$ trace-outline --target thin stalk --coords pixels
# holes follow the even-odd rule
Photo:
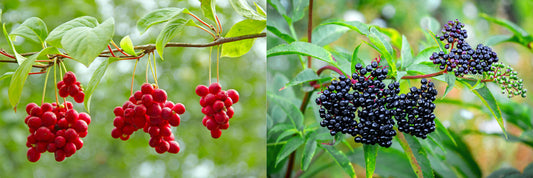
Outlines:
[[[113,51],[110,46],[111,45],[107,45],[107,47],[111,53],[112,57],[116,57]]]
[[[57,83],[57,76],[56,67],[57,69],[56,64],[57,64],[56,62],[57,58],[55,58],[54,61],[54,83]],[[56,104],[59,106],[58,95],[57,87],[54,87],[55,91]]]
[[[153,71],[155,75],[154,74],[154,79],[157,86],[158,86],[158,82],[157,77],[158,79],[157,75],[157,71],[156,58],[154,54],[152,58],[153,60],[153,66],[154,64],[153,69]]]
[[[195,15],[189,12],[190,13],[186,13],[191,16],[200,22],[207,27],[216,32],[218,31],[212,26],[213,25],[208,24],[199,18]]]
[[[310,0],[309,3],[308,20],[308,27],[307,32],[308,42],[311,43],[312,41],[312,23],[313,5],[313,0]],[[312,58],[313,57],[309,56],[307,57],[308,61],[307,67],[310,68],[312,67]]]
[[[148,58],[147,62],[146,67],[146,74],[145,75],[146,83],[149,83],[148,78],[148,73],[150,64],[150,60]],[[149,53],[149,56],[148,57],[151,55]]]
[[[139,60],[136,60],[132,74],[132,77],[130,91],[130,96],[134,95],[133,94],[134,76],[135,78],[136,67],[138,63]]]
[[[208,74],[209,76],[208,75],[209,82],[209,86],[211,83],[211,75],[212,77],[211,71],[212,73],[211,65],[212,61],[211,63],[212,49],[212,47],[210,47],[209,50],[209,67],[208,71],[209,70]]]
[[[115,44],[113,40],[111,40],[112,45],[120,52],[124,55],[126,56],[130,56],[130,55],[126,53],[120,48]]]
[[[219,60],[220,50],[220,46],[217,46],[217,83],[221,83],[219,81]]]
[[[218,16],[218,15],[215,16],[219,30],[218,32],[219,34],[223,33],[223,29],[219,19]]]
[[[44,103],[46,91],[47,83],[50,71],[50,69],[47,69],[46,75],[45,77],[45,81],[43,89],[42,99],[41,101],[41,105]],[[55,89],[55,86],[54,87]]]
[[[200,26],[194,26],[210,34],[211,34],[211,37],[212,35],[214,39],[216,39],[216,35],[208,30]]]

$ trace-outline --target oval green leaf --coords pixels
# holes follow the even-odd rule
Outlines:
[[[260,20],[246,19],[239,22],[232,26],[228,33],[226,34],[225,38],[240,36],[244,35],[257,34],[263,31],[266,27],[266,20]],[[250,50],[253,45],[255,39],[248,39],[232,42],[226,43],[222,45],[222,49],[221,56],[224,57],[239,57],[245,54]]]
[[[122,49],[122,50],[128,54],[135,56],[137,56],[137,55],[134,50],[133,44],[128,34],[127,36],[123,37],[120,42],[120,46]]]
[[[326,152],[330,153],[329,154],[342,169],[351,177],[356,177],[355,171],[350,161],[346,155],[342,152],[338,150],[334,147],[331,145],[326,145],[322,144],[320,145]]]
[[[53,30],[51,31],[46,39],[46,42],[51,45],[59,48],[63,48],[62,47],[61,41],[65,33],[70,30],[77,27],[88,27],[93,28],[97,26],[98,22],[96,18],[88,16],[84,16],[69,21],[58,26]]]
[[[156,49],[161,59],[163,60],[163,56],[164,50],[165,45],[183,30],[187,23],[192,22],[193,21],[189,19],[187,20],[185,16],[180,16],[180,17],[171,21],[167,23],[163,29],[159,34],[156,40]]]
[[[32,17],[27,19],[20,25],[9,34],[12,36],[20,36],[35,42],[43,44],[48,35],[48,31],[45,23],[40,18],[34,17]]]
[[[234,10],[240,15],[248,19],[259,20],[266,20],[266,18],[260,15],[256,12],[249,6],[245,0],[230,0],[230,2]]]
[[[166,22],[172,19],[176,16],[180,14],[184,10],[186,10],[183,8],[164,8],[162,9],[158,9],[150,12],[137,21],[137,28],[141,33],[141,34],[145,32],[147,29],[153,25],[161,23]]]
[[[282,55],[295,54],[307,56],[312,56],[312,57],[323,61],[333,65],[335,66],[337,65],[335,61],[333,61],[332,57],[330,52],[323,48],[314,44],[309,43],[305,42],[294,42],[292,43],[279,45],[268,50],[267,53],[267,57]]]

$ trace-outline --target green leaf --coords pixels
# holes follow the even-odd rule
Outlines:
[[[393,28],[387,28],[376,26],[375,26],[379,31],[390,38],[391,44],[397,48],[401,48],[402,42],[402,34],[395,29]]]
[[[367,35],[370,34],[369,27],[370,26],[366,24],[358,21],[348,21],[350,22],[342,21],[334,21],[332,22],[324,23],[321,25],[332,24],[348,27],[352,30],[354,30],[363,35]]]
[[[303,121],[304,117],[297,106],[295,105],[289,100],[283,97],[282,97],[268,93],[267,95],[269,103],[276,104],[284,111],[291,122],[292,125],[300,131],[304,130],[303,129]]]
[[[292,129],[284,130],[281,134],[280,133],[276,139],[275,143],[277,143],[281,141],[282,140],[287,137],[296,135],[300,135],[298,130],[295,128]]]
[[[294,0],[290,1],[292,2],[291,18],[292,22],[296,22],[304,18],[309,5],[309,0]]]
[[[405,153],[408,158],[412,168],[418,178],[423,177],[427,178],[430,177],[434,177],[433,171],[432,171],[430,162],[427,156],[428,156],[425,150],[418,141],[417,139],[410,135],[402,133],[397,131],[398,135],[398,139],[400,140],[400,144],[402,147]]]
[[[439,22],[439,21],[434,18],[430,16],[426,16],[421,19],[421,24],[420,22],[422,29],[424,29],[430,31],[434,34],[440,31],[441,26]]]
[[[513,168],[502,168],[495,171],[488,176],[486,177],[489,178],[519,178],[523,177],[519,171],[517,169]]]
[[[349,30],[349,28],[342,26],[341,26],[329,24],[327,25],[320,25],[316,27],[313,29],[312,36],[312,42],[313,44],[317,44],[319,46],[324,46],[329,44],[337,40],[338,39]]]
[[[267,30],[274,34],[275,35],[282,39],[288,43],[293,43],[291,42],[297,41],[289,35],[282,32],[277,29],[276,27],[270,26],[267,25]]]
[[[71,57],[75,60],[85,65],[85,66],[89,66],[100,53],[106,48],[108,44],[111,40],[114,34],[114,22],[113,18],[111,18],[93,28],[89,27],[79,27],[73,28],[66,32],[62,38],[61,43],[64,48]]]
[[[256,12],[260,15],[266,18],[267,17],[266,13],[263,8],[259,6],[255,1],[254,4],[256,8]]]
[[[20,36],[35,42],[43,44],[48,35],[48,31],[45,23],[40,18],[34,17],[32,17],[27,19],[20,25],[9,34],[12,36]]]
[[[4,73],[4,74],[0,76],[0,81],[7,78],[11,78],[14,73],[15,72],[8,72]]]
[[[402,36],[402,40],[401,57],[401,64],[400,68],[404,69],[411,65],[414,61],[414,59],[410,45],[407,39],[403,34]]]
[[[393,51],[392,47],[388,41],[384,38],[385,35],[377,30],[376,28],[372,27],[370,29],[370,34],[367,36],[372,44],[374,44],[370,46],[372,47],[378,51],[382,56],[382,58],[385,58],[390,67],[391,73],[391,74],[395,75],[397,70],[396,65],[396,64],[393,60]]]
[[[487,107],[498,122],[505,136],[507,137],[507,133],[506,133],[503,121],[501,110],[496,100],[486,85],[481,88],[473,90],[471,91],[478,96],[486,107]],[[458,80],[460,81],[468,86],[472,89],[476,84],[477,83],[476,81],[466,80]]]
[[[449,72],[444,74],[447,85],[448,84],[445,91],[444,95],[441,97],[443,98],[452,90],[455,84],[456,78],[455,74],[451,72]]]
[[[429,57],[435,52],[439,52],[439,48],[435,46],[431,47],[430,47],[423,50],[417,54],[416,59],[409,65],[404,66],[407,68],[411,65],[429,61],[430,63]]]
[[[248,19],[258,20],[262,21],[266,21],[266,18],[258,14],[249,6],[245,0],[230,0],[230,2],[234,10],[240,15]]]
[[[484,45],[489,46],[491,46],[508,41],[511,41],[513,38],[513,36],[509,35],[495,35],[490,37],[489,37],[486,41]],[[520,43],[517,41],[516,41],[516,42]]]
[[[297,149],[302,145],[303,145],[305,141],[302,137],[298,135],[299,136],[295,136],[289,139],[285,145],[283,147],[280,152],[277,156],[276,161],[276,166],[284,159]]]
[[[492,17],[484,13],[480,13],[479,16],[485,19],[490,22],[500,25],[506,28],[516,35],[516,36],[523,37],[529,36],[529,35],[526,30],[523,29],[519,26],[505,19],[500,19]]]
[[[10,103],[12,107],[16,108],[20,99],[24,85],[30,71],[31,71],[33,63],[34,63],[36,59],[44,58],[48,59],[45,55],[52,54],[57,54],[60,52],[54,47],[49,47],[44,49],[43,49],[38,53],[35,54],[31,56],[27,59],[24,59],[23,61],[15,71],[12,75],[8,91],[8,95]],[[19,56],[23,58],[25,57]]]
[[[397,74],[395,78],[397,82],[399,82],[403,76],[407,75],[407,72],[405,71],[397,71]]]
[[[265,29],[266,25],[266,20],[260,20],[246,19],[233,25],[225,37],[227,38],[232,37],[240,36],[244,35],[257,34],[261,32]],[[248,39],[232,42],[226,43],[222,45],[222,51],[221,57],[239,57],[245,54],[250,50],[253,45],[255,39]]]
[[[136,54],[134,49],[133,44],[128,34],[127,36],[123,37],[120,42],[120,46],[124,52],[125,52],[130,55],[137,56],[137,54]]]
[[[189,11],[183,8],[164,8],[162,9],[158,9],[151,12],[147,14],[137,21],[137,28],[141,33],[141,34],[145,32],[147,29],[153,25],[161,23],[166,22],[172,19],[176,16],[180,14],[185,10],[186,12],[184,12],[184,13],[188,12]]]
[[[187,20],[184,16],[182,16],[167,23],[159,34],[156,40],[156,49],[161,59],[163,60],[163,56],[165,45],[183,30],[187,23],[192,22],[191,18]]]
[[[22,65],[23,61],[24,61],[27,59],[21,55],[17,52],[10,36],[8,35],[5,24],[3,24],[3,32],[7,41],[9,46],[10,46],[15,56],[16,60],[19,65]]]
[[[317,143],[315,139],[316,132],[312,132],[311,134],[308,133],[305,145],[303,152],[302,161],[301,166],[304,171],[308,169],[311,162],[315,154],[317,146]]]
[[[289,83],[285,84],[285,87],[283,88],[282,89],[294,86],[295,85],[296,85],[308,82],[320,79],[316,73],[312,69],[308,68],[304,70],[296,75]]]
[[[363,146],[365,158],[366,176],[367,178],[371,178],[373,176],[376,164],[376,160],[378,148],[378,146],[374,145],[369,145],[365,144]]]
[[[435,123],[437,132],[440,132],[446,135],[448,139],[449,139],[454,143],[452,144],[457,145],[457,144],[455,140],[448,130],[449,129],[446,129],[442,123],[437,119],[435,119]]]
[[[79,27],[88,27],[93,28],[97,26],[98,22],[96,18],[88,16],[82,16],[64,23],[58,26],[50,32],[47,38],[46,37],[46,42],[51,45],[62,49],[62,45],[61,41],[66,32],[74,28]]]
[[[214,22],[218,22],[216,20],[216,8],[215,0],[200,0],[201,2],[201,8],[203,15]]]
[[[305,42],[292,42],[294,43],[286,44],[282,44],[267,50],[267,57],[270,57],[280,55],[296,54],[306,56],[312,56],[312,57],[323,61],[333,65],[336,66],[336,62],[334,61],[333,60],[330,52],[323,48],[314,44],[309,43]]]
[[[429,62],[423,62],[425,63],[410,65],[407,69],[408,74],[411,75],[412,73],[421,74],[426,74],[435,73],[440,71],[433,63]],[[443,75],[438,75],[440,76],[431,77],[433,78],[441,81],[445,81],[445,79]]]
[[[102,61],[100,64],[93,73],[89,82],[86,88],[85,89],[85,100],[84,105],[87,112],[90,112],[90,107],[92,95],[103,77],[109,65],[110,64],[116,61],[120,60],[120,58],[111,57],[106,60]]]
[[[341,168],[351,177],[356,177],[355,171],[350,161],[346,155],[342,152],[338,150],[334,147],[330,145],[325,145],[321,144],[320,146],[327,152],[330,154],[330,155]]]
[[[361,46],[362,43],[358,45],[354,50],[353,55],[352,53],[351,64],[351,73],[355,73],[356,72],[355,65],[358,63],[360,63],[364,65],[364,63],[358,56],[359,50]]]

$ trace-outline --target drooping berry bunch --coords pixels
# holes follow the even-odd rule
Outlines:
[[[83,103],[85,95],[79,81],[77,81],[75,74],[70,71],[65,73],[63,80],[57,83],[57,87],[59,90],[59,95],[64,98],[68,97],[69,95],[74,98],[75,102],[79,103]]]
[[[68,101],[58,106],[56,103],[44,103],[40,106],[34,103],[29,103],[26,107],[26,111],[28,115],[25,119],[25,123],[29,126],[30,135],[28,136],[26,145],[29,149],[27,153],[27,157],[29,161],[34,162],[39,161],[41,154],[47,151],[55,154],[55,160],[59,162],[63,161],[67,157],[72,156],[75,152],[83,147],[83,142],[81,138],[83,138],[87,135],[88,127],[91,121],[90,116],[86,113],[79,113],[73,109],[73,104]]]
[[[523,79],[522,79],[517,76],[517,72],[510,66],[506,66],[502,63],[496,63],[492,65],[493,70],[488,73],[490,79],[492,79],[501,87],[502,93],[503,94],[507,93],[509,98],[516,96],[526,97],[527,89],[524,88],[523,83]]]
[[[499,61],[497,55],[490,47],[479,44],[478,45],[475,50],[465,41],[468,36],[463,24],[456,19],[455,21],[450,21],[444,25],[441,36],[437,35],[435,36],[442,41],[447,40],[446,49],[450,49],[448,55],[443,51],[433,53],[430,57],[430,59],[433,63],[439,65],[440,70],[446,70],[449,72],[453,71],[456,76],[462,76],[466,74],[482,74],[485,72],[491,71],[492,64]]]
[[[409,93],[400,95],[400,100],[396,110],[397,114],[395,118],[397,121],[399,131],[413,135],[425,139],[427,135],[435,130],[435,121],[434,123],[435,116],[433,112],[436,106],[433,102],[435,100],[438,93],[436,89],[434,88],[434,84],[426,79],[422,79],[420,88],[412,87]]]
[[[399,92],[399,82],[389,84],[387,89],[383,81],[386,77],[388,73],[388,69],[378,66],[378,61],[374,61],[369,65],[365,67],[360,64],[355,65],[356,73],[352,74],[352,78],[347,78],[341,75],[338,80],[333,80],[327,90],[323,91],[321,95],[316,99],[316,103],[322,106],[319,111],[320,117],[324,119],[320,124],[330,130],[330,134],[333,135],[340,132],[346,134],[351,134],[356,142],[367,144],[378,144],[384,147],[389,147],[392,143],[392,137],[397,134],[393,129],[394,123],[393,114],[389,108],[386,108],[386,103],[394,103],[396,97]],[[359,118],[359,122],[355,121],[356,111]]]
[[[161,154],[165,152],[174,153],[178,153],[180,149],[171,130],[171,126],[176,127],[180,125],[180,116],[178,115],[185,113],[185,108],[183,104],[179,103],[175,104],[171,101],[167,101],[167,95],[165,91],[156,87],[155,89],[151,84],[146,83],[141,86],[141,90],[135,92],[123,106],[117,106],[114,110],[115,118],[113,123],[114,127],[111,133],[113,138],[119,138],[124,141],[128,140],[133,133],[139,129],[143,129],[143,131],[150,134],[151,138],[148,144],[152,147],[155,148],[156,152]]]
[[[219,83],[212,83],[209,87],[202,85],[198,85],[195,91],[197,95],[201,97],[200,102],[201,107],[202,105],[202,112],[205,116],[202,121],[203,125],[211,132],[211,136],[215,139],[221,137],[221,129],[224,130],[229,127],[229,119],[233,118],[234,112],[232,105],[239,101],[239,95],[236,90],[232,89],[226,91],[222,90]]]

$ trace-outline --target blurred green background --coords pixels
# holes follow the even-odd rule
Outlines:
[[[222,132],[222,137],[215,140],[201,123],[203,116],[199,102],[200,98],[194,92],[195,87],[200,84],[208,85],[209,48],[167,48],[164,55],[165,61],[158,60],[157,72],[159,86],[167,91],[169,100],[185,104],[187,111],[182,117],[180,126],[172,129],[182,150],[177,154],[158,154],[148,145],[149,135],[141,131],[135,132],[128,141],[113,139],[110,134],[113,127],[113,108],[122,104],[129,98],[131,75],[135,61],[122,61],[111,64],[92,98],[91,113],[92,121],[89,127],[89,135],[84,139],[84,147],[69,158],[62,162],[56,162],[52,153],[44,153],[39,161],[35,163],[29,162],[26,157],[26,138],[29,134],[27,127],[23,121],[26,114],[23,109],[27,103],[41,101],[45,75],[31,75],[26,82],[17,112],[12,111],[7,95],[10,78],[1,81],[0,122],[0,177],[218,177],[265,177],[266,173],[265,80],[265,59],[266,39],[262,38],[256,40],[250,52],[239,58],[222,58],[220,64],[220,83],[224,89],[236,89],[240,94],[240,101],[235,106],[235,116],[231,119],[229,129]],[[117,44],[123,36],[130,35],[135,45],[153,43],[162,26],[155,26],[141,36],[135,26],[138,19],[152,10],[167,7],[180,7],[187,8],[196,15],[202,16],[199,0],[178,1],[112,0],[90,0],[74,1],[52,0],[25,0],[21,1],[1,0],[0,7],[3,11],[2,22],[6,24],[8,32],[15,28],[26,19],[33,16],[41,18],[47,25],[49,32],[59,25],[74,18],[82,16],[94,16],[101,22],[108,18],[115,18],[115,33],[114,40]],[[216,8],[225,32],[229,32],[230,26],[243,19],[235,12],[228,1],[221,0],[216,2]],[[206,43],[212,40],[211,35],[192,27],[187,27],[173,42]],[[93,71],[104,58],[98,58],[91,66],[87,67],[70,60],[66,62],[68,70],[74,71],[83,85],[87,85]],[[40,45],[18,37],[15,42],[18,53],[32,52],[40,50]],[[134,90],[139,90],[141,85],[145,80],[146,56],[137,65]],[[50,74],[45,101],[54,102],[53,78]],[[0,73],[14,71],[18,65],[10,63],[0,63]],[[0,47],[11,53],[4,36],[0,37]],[[75,109],[86,112],[82,104],[75,104]],[[259,5],[266,9],[266,0],[257,0]],[[216,65],[216,51],[213,47],[213,68]],[[212,81],[216,81],[216,67],[213,71]]]
[[[506,28],[487,21],[479,16],[481,12],[493,17],[509,20],[526,30],[529,34],[533,34],[532,12],[533,0],[466,0],[452,1],[430,0],[395,0],[391,1],[383,0],[370,1],[366,0],[345,0],[333,1],[315,0],[313,11],[313,30],[321,23],[335,19],[347,21],[360,21],[368,24],[395,29],[407,37],[414,54],[434,43],[427,42],[423,32],[428,26],[430,19],[435,19],[441,24],[457,19],[466,24],[469,36],[467,40],[473,47],[480,43],[486,43],[489,38],[498,35],[513,35]],[[466,130],[473,130],[487,133],[502,134],[497,122],[474,94],[467,89],[455,87],[446,97],[448,99],[476,105],[481,107],[463,107],[445,102],[437,105],[436,115],[445,126],[459,135],[465,141],[485,177],[499,168],[513,167],[521,171],[533,160],[533,149],[522,143],[507,141],[501,137],[462,133]],[[498,54],[501,61],[512,66],[524,80],[524,85],[530,92],[533,88],[533,78],[529,77],[533,74],[533,50],[515,43],[501,43],[491,46]],[[302,65],[296,55],[282,55],[268,58],[267,67],[267,86],[281,86],[285,84],[273,84],[277,75],[283,75],[290,80],[302,70]],[[531,91],[527,98],[515,97],[511,99],[501,94],[498,86],[492,83],[487,85],[504,109],[504,119],[511,119],[519,117],[527,117],[530,122],[533,101]],[[348,31],[325,48],[352,54],[353,50],[360,44],[359,57],[367,62],[379,55],[377,51],[363,43],[367,38],[352,30]],[[269,4],[268,9],[268,25],[278,28],[281,32],[293,36],[284,18]],[[307,41],[308,9],[306,5],[303,17],[298,21],[294,22],[294,31],[298,37],[297,41]],[[318,173],[314,172],[307,175],[334,177],[341,177],[346,176],[340,166],[332,166]],[[523,130],[512,124],[504,122],[508,133],[517,136],[533,135],[531,130]],[[268,33],[267,49],[286,42],[272,34]],[[290,13],[296,9],[296,1],[279,0],[280,4]],[[354,166],[358,176],[364,176],[365,172],[364,164]],[[446,87],[446,82],[436,82],[440,98]],[[309,88],[295,86],[296,96],[303,96],[303,92]],[[313,60],[313,66],[315,70],[327,64],[318,60]],[[316,162],[326,162],[332,159],[324,158]],[[355,160],[351,158],[353,162],[363,160]],[[281,174],[285,171],[283,167]],[[379,169],[379,164],[375,166]]]

